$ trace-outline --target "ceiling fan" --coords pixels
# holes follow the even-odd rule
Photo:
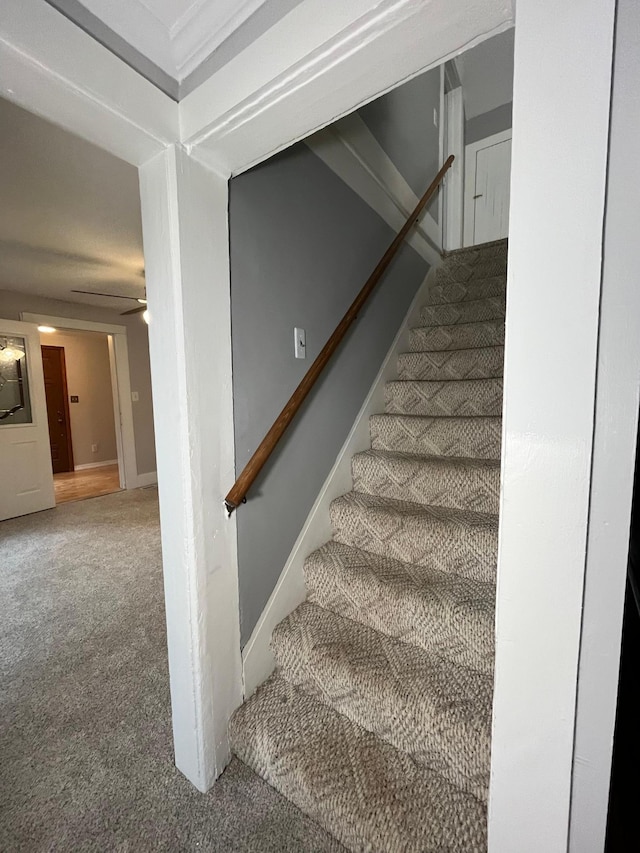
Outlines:
[[[142,298],[129,296],[125,296],[117,294],[99,293],[101,292],[78,290],[72,289],[71,292],[76,293],[105,297],[131,300],[139,303],[136,307],[121,313],[121,316],[130,315],[146,311],[147,307],[147,302],[146,298]]]

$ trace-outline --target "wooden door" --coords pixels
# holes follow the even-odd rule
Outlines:
[[[56,346],[46,346],[42,345],[42,356],[52,465],[54,474],[74,470],[68,397],[64,348]]]

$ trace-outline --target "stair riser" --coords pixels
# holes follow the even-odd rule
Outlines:
[[[409,351],[416,352],[449,351],[470,348],[480,348],[494,346],[500,346],[504,344],[504,322],[499,320],[443,326],[419,327],[410,330],[409,337]]]
[[[506,276],[507,268],[506,260],[502,258],[491,258],[487,259],[480,259],[475,264],[458,263],[450,262],[437,269],[435,277],[437,285],[446,282],[466,282],[496,276]]]
[[[481,529],[468,530],[457,528],[453,525],[429,522],[418,516],[399,517],[380,511],[351,507],[337,512],[334,501],[331,510],[331,520],[335,539],[339,542],[386,557],[423,566],[431,570],[451,573],[474,580],[494,583],[497,563],[497,530]]]
[[[430,455],[499,459],[501,450],[501,418],[436,418],[395,415],[373,415],[370,420],[371,445],[373,449]]]
[[[483,245],[479,247],[471,247],[460,250],[455,250],[447,254],[445,258],[445,263],[453,265],[465,264],[472,265],[482,261],[497,259],[506,261],[508,248],[506,240]]]
[[[484,585],[481,594],[475,587],[464,597],[434,581],[431,589],[418,587],[405,575],[391,571],[374,574],[367,564],[339,566],[318,551],[305,560],[304,568],[309,600],[331,611],[424,650],[486,674],[493,673],[494,649],[494,591],[490,585]]]
[[[499,509],[500,471],[496,468],[465,468],[432,464],[393,458],[373,457],[366,454],[360,454],[353,457],[352,464],[353,486],[355,491],[397,500],[411,501],[425,505],[449,507],[455,509],[466,509],[497,514]]]
[[[504,297],[506,293],[506,280],[504,276],[500,276],[479,280],[475,280],[468,283],[456,283],[452,282],[435,284],[430,288],[427,299],[429,305],[475,301],[486,298],[495,297]]]
[[[483,299],[437,305],[429,305],[422,307],[420,319],[422,326],[450,325],[461,323],[500,319],[504,320],[506,308],[506,301],[504,297],[499,296]]]
[[[396,381],[387,383],[385,390],[385,411],[390,414],[402,414],[428,416],[500,416],[502,411],[502,381],[498,378],[484,380],[464,380],[453,382]]]
[[[504,350],[503,346],[445,351],[401,353],[398,358],[398,375],[401,380],[445,380],[501,378],[503,374]]]
[[[478,673],[470,674],[436,658],[430,659],[420,650],[397,641],[308,604],[302,606],[276,628],[272,640],[272,651],[284,677],[290,682],[410,756],[419,763],[439,772],[445,779],[485,801],[487,796],[490,758],[491,679]],[[440,701],[445,694],[448,702]]]

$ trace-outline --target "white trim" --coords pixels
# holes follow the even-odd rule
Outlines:
[[[515,32],[513,122],[500,513],[496,608],[496,651],[492,730],[488,836],[490,853],[566,853],[569,837],[580,638],[592,626],[583,623],[583,598],[593,461],[594,410],[600,309],[602,244],[607,172],[615,0],[591,0],[559,6],[556,0],[518,0]],[[607,450],[619,462],[630,464],[625,447],[620,458],[615,440]]]
[[[179,108],[175,102],[43,0],[2,0],[0,7],[0,95],[5,98],[63,127],[134,165],[139,165],[172,142],[179,135]]]
[[[440,67],[440,87],[438,113],[438,119],[439,167],[443,164],[450,152],[445,150],[446,136],[445,138],[446,124],[445,95],[445,62]],[[444,210],[445,188],[446,183],[443,179],[443,183],[438,192],[438,222],[435,223],[438,230],[438,234],[437,245],[441,251],[444,249]]]
[[[476,171],[476,161],[477,153],[483,149],[512,139],[512,128],[503,131],[476,141],[465,146],[465,168],[464,191],[464,247],[474,245],[474,236],[475,220],[474,216],[475,208],[474,202]]]
[[[230,716],[242,699],[239,610],[235,516],[227,520],[222,498],[235,479],[231,347],[231,318],[228,240],[228,182],[190,158],[183,149],[175,145],[140,168],[141,203],[150,318],[149,331],[163,557],[173,729],[177,767],[202,791],[206,791],[225,767],[230,757],[227,729]]]
[[[97,322],[30,312],[21,312],[21,316],[29,319],[25,321],[37,323],[39,325],[49,325],[59,329],[97,332],[107,334],[127,334],[127,326],[116,324],[108,324]]]
[[[251,695],[270,674],[275,664],[270,645],[272,633],[277,624],[302,602],[306,595],[303,567],[306,556],[332,538],[329,509],[332,501],[352,488],[351,460],[354,454],[370,447],[369,417],[384,410],[384,387],[387,382],[397,377],[397,359],[399,354],[407,349],[409,328],[419,325],[420,311],[438,267],[433,265],[417,292],[331,470],[320,491],[286,562],[283,570],[242,654],[245,697]]]
[[[182,140],[189,150],[196,145],[196,156],[225,174],[236,174],[322,128],[399,84],[512,26],[514,10],[503,0],[482,0],[472,3],[451,4],[448,0],[380,0],[373,5],[371,0],[306,0],[281,19],[261,37],[180,102]]]
[[[444,185],[445,206],[444,239],[444,245],[446,252],[461,248],[463,244],[464,177],[464,103],[462,87],[460,86],[449,91],[445,96],[446,106],[446,119],[447,153],[455,155],[455,160],[445,178]]]
[[[118,464],[118,459],[114,459],[112,460],[74,465],[74,471],[79,471],[109,466]]]
[[[157,484],[158,480],[156,471],[148,472],[147,473],[139,474],[137,480],[137,488],[145,488]]]
[[[121,490],[125,488],[126,480],[124,466],[125,450],[122,429],[122,419],[118,386],[118,378],[116,366],[116,353],[114,336],[111,334],[107,334],[112,398],[115,425],[116,445],[119,473],[119,481]]]
[[[332,126],[321,131],[305,141],[309,148],[396,231],[401,229],[411,211],[417,204],[418,198],[358,114],[354,113]],[[430,214],[425,214],[408,239],[409,244],[431,265],[437,263],[440,256],[436,247],[440,236],[438,225]],[[428,236],[436,245],[429,243]]]
[[[612,752],[615,726],[621,639],[623,620],[640,395],[640,291],[637,285],[637,224],[640,211],[638,195],[628,190],[640,183],[640,165],[635,148],[628,143],[640,135],[640,111],[636,109],[640,80],[637,38],[640,31],[640,7],[636,0],[618,0],[617,6],[604,244],[603,280],[600,314],[593,462],[576,721],[569,843],[569,853],[600,853],[605,849]]]
[[[120,487],[126,489],[136,488],[138,478],[133,421],[127,335],[127,327],[119,324],[108,324],[22,311],[21,317],[27,321],[42,325],[48,325],[60,330],[76,330],[97,332],[109,335],[109,353],[112,388],[114,399],[114,416],[118,456]]]

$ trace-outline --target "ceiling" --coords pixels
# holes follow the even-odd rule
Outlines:
[[[267,30],[303,0],[46,0],[53,6],[177,101]]]
[[[455,63],[463,86],[465,105],[465,115],[468,120],[512,101],[513,94],[513,68],[514,38],[515,30],[513,28],[488,39],[457,57]]]
[[[138,178],[136,169],[93,145],[0,98],[0,289],[19,291],[59,299],[124,310],[134,307],[134,303],[120,299],[79,295],[71,292],[73,288],[139,297],[144,297],[144,264]]]

